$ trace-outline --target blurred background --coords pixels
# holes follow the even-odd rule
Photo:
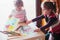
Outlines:
[[[3,30],[5,30],[5,23],[7,22],[8,18],[8,17],[11,13],[11,11],[15,8],[14,5],[15,0],[0,0],[0,31]],[[28,19],[29,20],[30,20],[36,17],[36,0],[22,0],[24,4],[24,7],[26,11],[26,15]]]

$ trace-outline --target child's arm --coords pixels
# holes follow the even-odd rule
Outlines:
[[[47,28],[48,28],[57,23],[58,19],[55,17],[51,17],[49,21],[45,26],[39,28],[43,31]]]
[[[43,15],[39,16],[38,17],[33,19],[29,21],[27,21],[27,24],[29,24],[29,23],[37,21],[43,19],[41,18],[45,18],[45,16]]]
[[[14,30],[17,31],[19,30],[21,26],[20,26],[16,29]]]
[[[21,24],[20,22],[15,30],[16,31],[18,31],[20,28],[21,27],[28,25],[27,24],[23,22]]]
[[[46,33],[45,29],[48,28],[53,25],[58,21],[56,17],[51,17],[53,18],[50,18],[49,22],[44,26],[39,28],[35,30],[35,32],[39,32],[39,30],[44,31],[42,32]]]
[[[41,18],[45,18],[45,16],[44,15],[40,15],[42,16],[38,16],[37,18],[32,19],[32,23],[33,22],[43,19]]]

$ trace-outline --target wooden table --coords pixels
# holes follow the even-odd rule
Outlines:
[[[8,37],[8,40],[45,40],[45,36],[44,33],[40,32],[38,33],[35,34],[37,35],[29,36],[18,36],[12,37]]]
[[[41,32],[39,32],[35,34],[30,35],[28,36],[29,35],[25,36],[18,36],[8,37],[8,40],[45,40],[45,36],[43,32],[39,31]],[[22,26],[28,25],[26,23],[22,23],[18,25],[24,25]]]

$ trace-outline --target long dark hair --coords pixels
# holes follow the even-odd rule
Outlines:
[[[56,4],[53,4],[53,2],[45,2],[44,4],[44,8],[49,9],[51,9],[51,11],[56,13]]]

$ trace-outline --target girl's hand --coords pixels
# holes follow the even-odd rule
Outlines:
[[[33,31],[35,32],[40,32],[40,28],[39,28],[35,30]]]
[[[28,21],[25,23],[28,24],[32,22],[32,20]]]

